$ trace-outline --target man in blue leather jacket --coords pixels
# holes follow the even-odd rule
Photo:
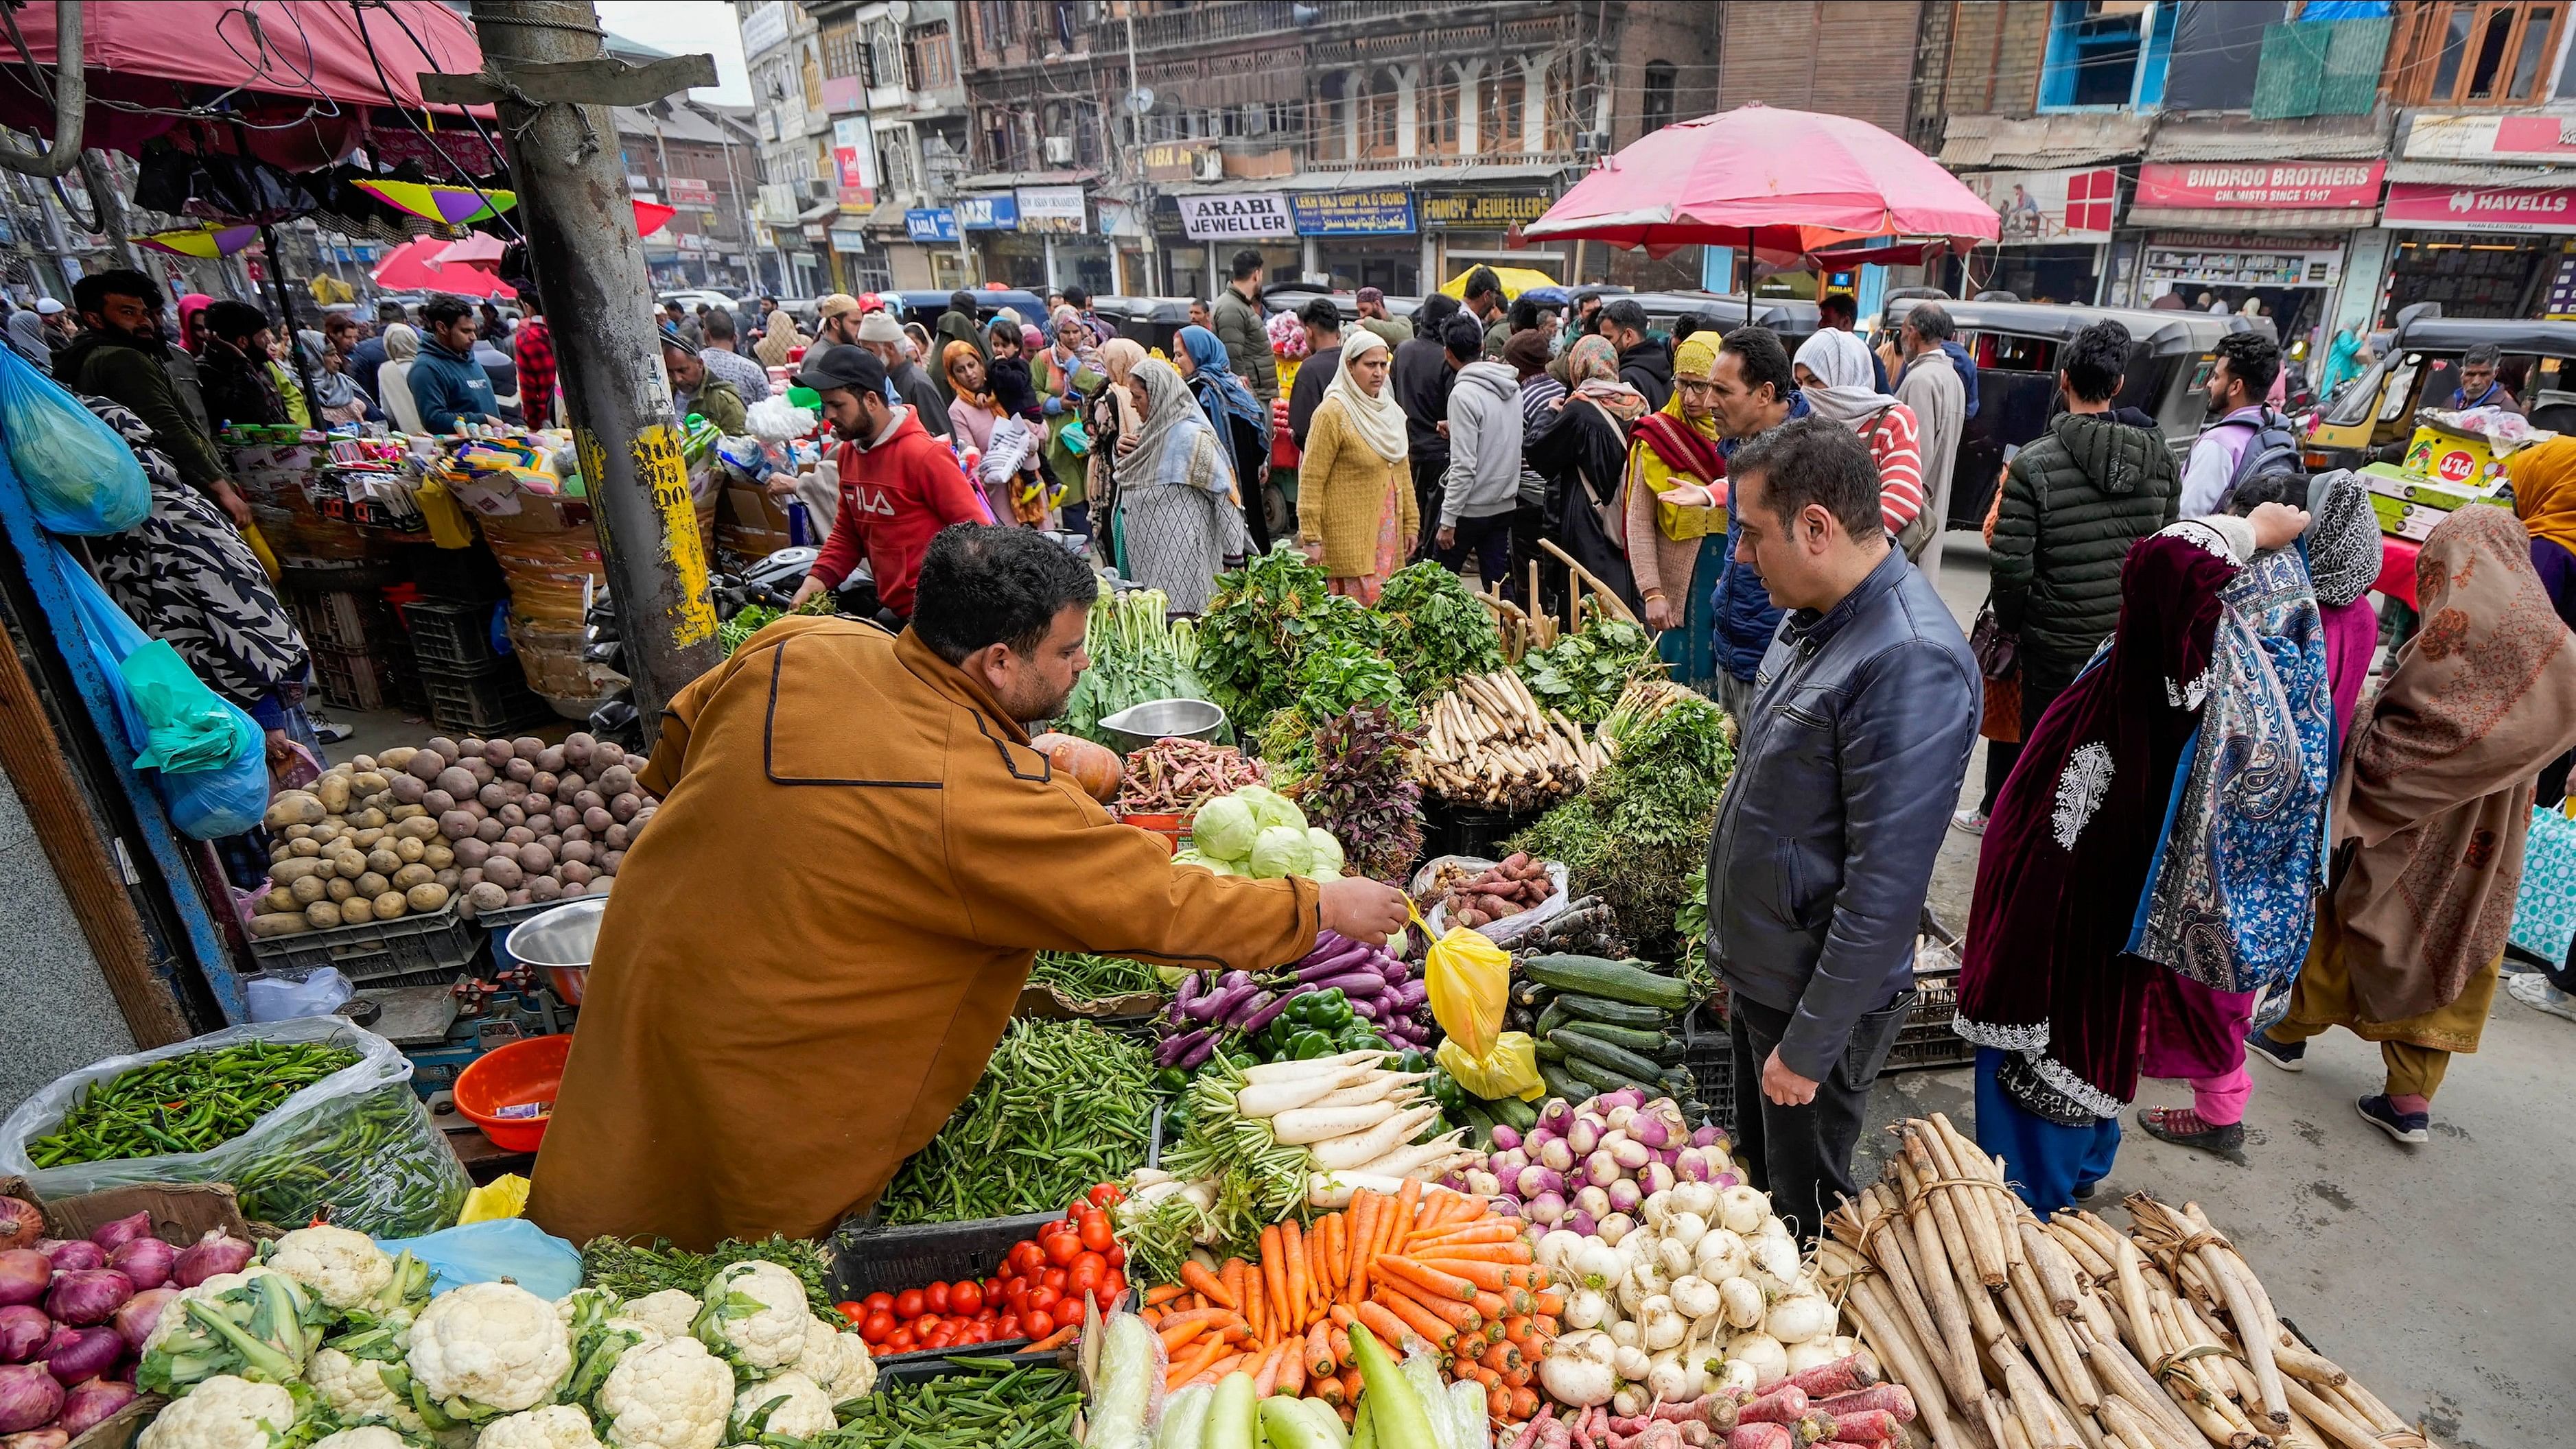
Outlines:
[[[1981,677],[1964,635],[1932,583],[1892,547],[1879,520],[1879,477],[1866,446],[1848,428],[1821,418],[1793,419],[1744,444],[1730,461],[1731,521],[1739,532],[1735,565],[1757,575],[1784,619],[1757,670],[1750,704],[1740,717],[1736,767],[1717,815],[1709,863],[1711,953],[1730,990],[1739,1155],[1800,1235],[1816,1233],[1837,1196],[1856,1193],[1849,1169],[1869,1091],[1914,1000],[1911,956],[1929,880],[1977,733]]]

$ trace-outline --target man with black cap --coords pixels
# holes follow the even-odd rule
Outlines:
[[[797,383],[820,394],[824,415],[840,440],[839,499],[833,525],[793,603],[800,606],[815,594],[838,588],[865,552],[883,615],[898,622],[910,619],[915,582],[931,539],[950,523],[992,523],[981,490],[964,475],[951,448],[925,431],[915,408],[892,400],[885,362],[864,346],[835,347],[798,374]]]

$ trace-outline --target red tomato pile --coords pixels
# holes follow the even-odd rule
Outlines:
[[[1125,1251],[1113,1234],[1107,1210],[1123,1199],[1122,1189],[1104,1182],[1031,1238],[1012,1245],[994,1277],[933,1283],[897,1293],[875,1292],[860,1300],[836,1305],[876,1356],[1022,1340],[1041,1340],[1081,1322],[1084,1294],[1091,1294],[1105,1310],[1125,1294]]]

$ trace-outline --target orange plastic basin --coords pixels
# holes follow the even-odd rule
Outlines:
[[[558,1092],[572,1040],[568,1033],[520,1039],[478,1057],[458,1075],[452,1091],[457,1106],[498,1147],[510,1151],[536,1151],[550,1119],[496,1116],[501,1108],[537,1103],[551,1106]]]

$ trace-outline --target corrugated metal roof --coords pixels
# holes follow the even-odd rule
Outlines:
[[[2155,120],[2152,115],[2123,112],[2078,112],[2019,118],[1994,115],[1950,116],[1947,121],[1939,160],[1946,166],[1977,168],[2042,168],[2084,165],[2136,156],[2142,153]]]
[[[2513,186],[2558,187],[2576,186],[2576,168],[2537,166],[2510,166],[2460,162],[2397,161],[2389,163],[2387,179],[2392,182],[2463,186]]]
[[[2290,121],[2261,121],[2233,115],[2166,119],[2156,131],[2145,159],[2170,162],[2296,159],[2375,159],[2390,153],[2390,126],[2388,118],[2368,116],[2322,117]]]
[[[2376,225],[2378,214],[2375,209],[2332,208],[2286,209],[2132,207],[2123,220],[2124,226],[2184,228],[2236,232],[2342,232]]]

